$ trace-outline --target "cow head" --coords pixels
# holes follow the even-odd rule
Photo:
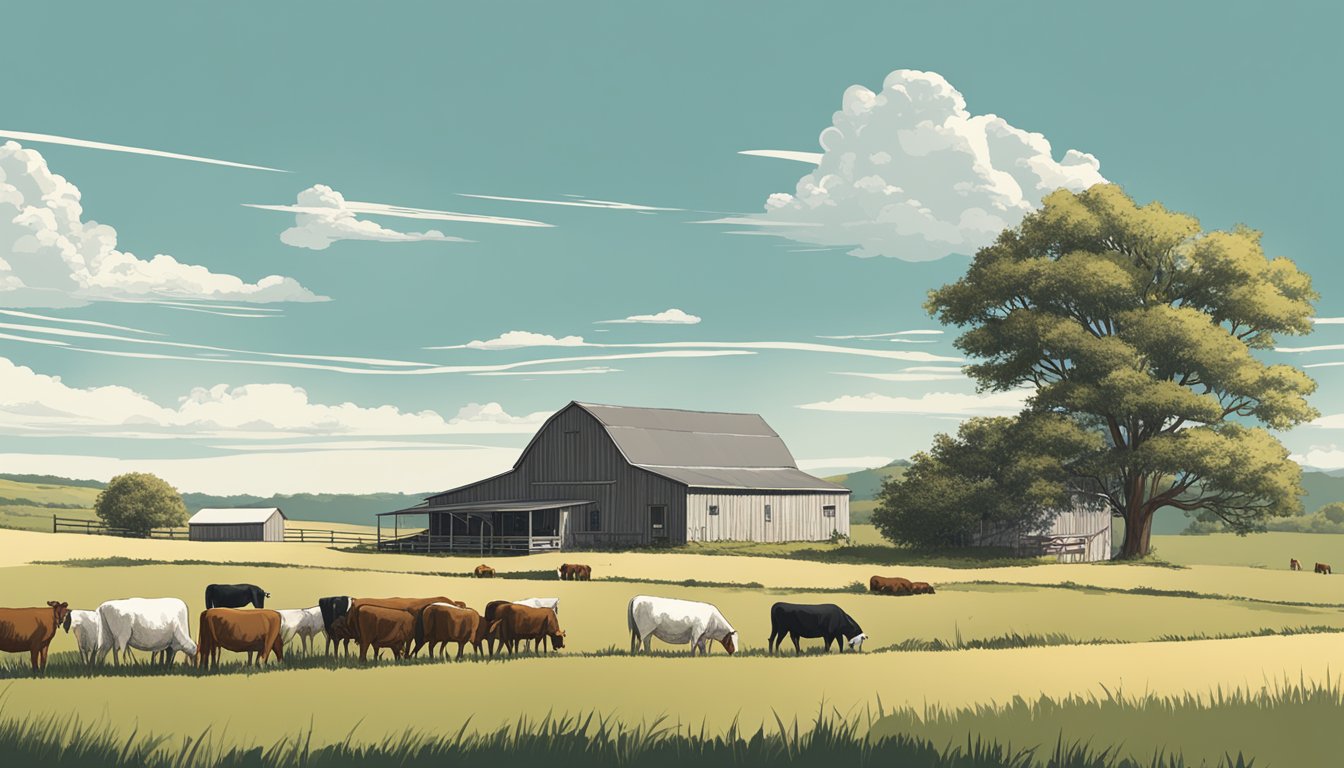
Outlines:
[[[730,655],[734,654],[737,648],[738,634],[735,630],[725,635],[720,641],[727,653]]]
[[[70,614],[67,602],[48,601],[47,605],[53,609],[54,621],[56,625],[65,626],[69,619]]]
[[[863,643],[868,637],[867,633],[860,632],[860,633],[849,639],[848,642],[853,650],[857,652],[861,652]]]
[[[557,577],[563,579],[563,566],[558,568],[556,570]]]
[[[68,633],[70,632],[72,623],[72,614],[68,612],[61,624],[65,632]]]
[[[565,631],[561,630],[551,635],[552,645],[554,649],[562,649],[564,646],[564,639],[566,635]]]

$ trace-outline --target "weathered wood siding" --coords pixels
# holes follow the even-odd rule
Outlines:
[[[284,519],[279,513],[275,513],[264,523],[212,524],[199,524],[189,525],[188,538],[194,541],[220,541],[253,542],[261,541],[276,542],[284,542]]]
[[[1109,560],[1112,554],[1112,516],[1107,506],[1080,504],[1072,508],[1058,511],[1041,531],[1023,532],[1015,530],[991,530],[984,528],[967,542],[970,546],[987,546],[1021,548],[1023,534],[1049,536],[1064,536],[1086,538],[1086,551],[1081,553],[1063,553],[1055,556],[1059,562],[1097,562]]]
[[[685,543],[677,537],[686,531],[684,486],[627,463],[600,423],[580,407],[573,405],[559,412],[546,423],[520,459],[515,471],[430,498],[431,505],[514,500],[585,500],[594,503],[584,510],[572,510],[561,519],[565,547],[611,547],[640,546],[652,543],[648,508],[652,505],[667,506],[668,544]],[[596,508],[601,516],[597,530],[592,527],[590,510]]]
[[[834,533],[849,536],[849,494],[844,492],[821,493],[815,492],[702,490],[693,489],[686,496],[687,539],[691,541],[754,541],[775,542],[828,540]],[[822,509],[827,506],[835,506],[835,517],[825,517]],[[770,505],[770,522],[765,521],[765,506]],[[719,514],[709,515],[710,506],[717,506]]]

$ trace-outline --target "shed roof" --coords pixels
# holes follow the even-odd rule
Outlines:
[[[205,508],[200,510],[189,519],[188,524],[193,525],[236,524],[265,523],[277,512],[285,519],[284,513],[278,507],[268,508]]]
[[[594,503],[590,500],[510,500],[491,502],[470,502],[434,505],[426,502],[415,506],[395,511],[380,513],[376,516],[403,515],[434,513],[510,512],[519,512],[558,509],[585,505]]]

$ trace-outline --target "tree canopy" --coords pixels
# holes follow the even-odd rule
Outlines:
[[[1116,185],[1099,185],[1080,193],[1060,189],[1046,197],[1041,208],[978,252],[962,279],[931,292],[926,308],[944,323],[964,328],[955,345],[977,361],[966,369],[984,390],[1034,389],[1030,410],[1067,415],[1080,426],[1101,432],[1103,448],[1076,467],[1076,481],[1089,484],[1127,524],[1122,556],[1147,554],[1153,514],[1164,506],[1209,513],[1238,533],[1262,529],[1267,516],[1292,514],[1300,508],[1300,470],[1268,429],[1286,429],[1316,416],[1306,400],[1316,384],[1299,368],[1264,363],[1255,352],[1273,347],[1277,335],[1309,333],[1315,293],[1308,277],[1286,258],[1266,258],[1258,232],[1240,226],[1228,231],[1203,232],[1197,219],[1153,203],[1139,206]]]
[[[151,529],[183,526],[187,520],[186,508],[178,491],[159,477],[146,473],[127,473],[113,478],[95,500],[95,513],[109,527],[124,528],[137,533],[148,533]]]

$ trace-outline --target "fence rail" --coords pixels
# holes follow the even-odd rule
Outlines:
[[[546,551],[558,551],[561,547],[560,536],[452,535],[431,534],[423,531],[418,533],[404,534],[396,538],[384,538],[378,543],[381,550],[404,552],[448,552],[455,551],[470,552],[522,553]]]
[[[373,534],[327,529],[302,528],[296,529],[286,527],[284,534],[284,541],[294,543],[321,543],[344,544],[373,544],[377,542],[377,536]]]
[[[52,532],[115,536],[127,538],[144,538],[178,540],[189,540],[189,532],[186,528],[154,529],[144,533],[108,526],[100,521],[61,517],[52,515]],[[375,534],[331,529],[305,528],[285,528],[284,541],[291,543],[362,544],[373,544],[378,541]]]

